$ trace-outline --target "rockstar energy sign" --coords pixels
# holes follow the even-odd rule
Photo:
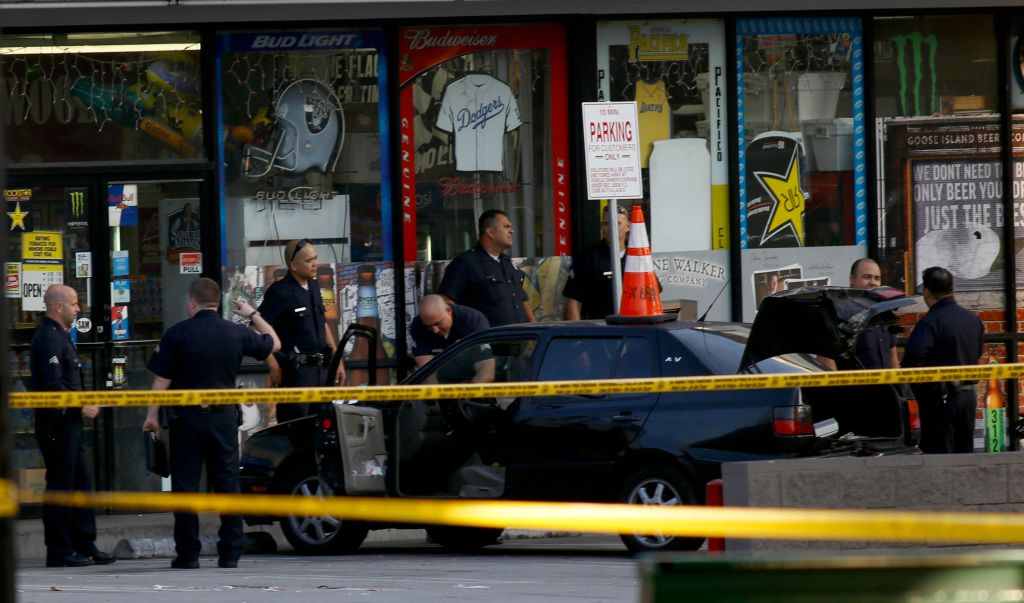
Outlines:
[[[629,41],[630,57],[633,62],[662,61],[684,61],[688,59],[688,36],[684,33],[675,33],[665,27],[654,27],[643,29],[635,26],[629,28]]]

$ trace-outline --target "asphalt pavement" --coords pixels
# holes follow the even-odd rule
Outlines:
[[[82,568],[46,568],[41,561],[23,561],[17,573],[18,603],[153,601],[165,602],[232,601],[325,601],[354,600],[383,602],[480,601],[557,601],[617,602],[638,600],[640,587],[635,562],[616,536],[581,536],[561,538],[510,539],[472,554],[454,554],[439,546],[420,543],[369,543],[352,556],[303,557],[292,554],[250,555],[242,558],[239,568],[230,570],[216,568],[216,557],[202,557],[200,570],[171,570],[168,559],[123,559],[112,565]]]

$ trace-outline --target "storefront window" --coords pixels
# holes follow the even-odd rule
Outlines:
[[[267,287],[287,273],[282,248],[288,240],[309,238],[316,246],[320,260],[318,280],[326,307],[328,321],[339,338],[349,323],[359,321],[383,331],[383,340],[377,351],[379,363],[394,357],[395,313],[391,310],[393,295],[390,182],[388,155],[387,63],[383,33],[376,30],[287,31],[224,34],[218,37],[219,120],[224,134],[221,145],[223,240],[222,262],[226,297],[244,296],[258,306]],[[363,344],[350,347],[350,384],[365,383],[368,376],[362,367],[369,352]],[[380,371],[377,383],[388,382],[388,371]]]
[[[411,285],[406,302],[414,317],[417,297],[435,290],[445,263],[477,243],[477,219],[485,210],[500,209],[510,216],[515,232],[510,254],[529,277],[524,285],[536,317],[542,321],[564,317],[564,300],[561,296],[571,251],[570,230],[568,99],[564,29],[560,25],[533,24],[508,26],[418,27],[400,29],[399,43],[402,212],[407,279]]]
[[[953,272],[958,303],[974,309],[993,311],[988,330],[1002,330],[1004,271],[1001,140],[997,98],[996,33],[992,17],[979,15],[874,18],[876,44],[874,48],[879,178],[877,244],[884,283],[914,292],[921,283],[921,272],[931,266],[942,266]]]
[[[701,315],[714,303],[709,317],[726,321],[731,316],[727,295],[713,301],[728,281],[729,220],[728,215],[728,180],[727,95],[723,22],[711,20],[657,20],[599,22],[597,29],[598,101],[636,101],[646,210],[654,262],[663,286],[662,297],[667,300],[694,300]],[[600,237],[600,203],[583,201],[581,215],[587,228],[588,244]]]
[[[153,32],[149,33],[85,33],[8,35],[0,37],[0,71],[4,101],[0,105],[6,136],[5,163],[12,164],[89,161],[145,161],[202,159],[204,155],[202,124],[198,34],[186,32]]]
[[[864,150],[863,55],[861,21],[855,17],[739,20],[737,24],[737,69],[740,245],[742,249],[744,318],[751,319],[762,298],[778,291],[808,285],[847,285],[850,263],[866,254],[866,156]]]

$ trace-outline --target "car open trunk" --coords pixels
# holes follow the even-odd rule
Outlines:
[[[760,307],[748,339],[741,370],[747,370],[761,360],[790,353],[807,353],[834,359],[841,369],[863,368],[854,353],[857,337],[867,329],[896,324],[895,309],[915,303],[895,289],[883,288],[869,290],[835,287],[805,287],[766,298]],[[909,421],[906,400],[911,391],[904,385],[864,385],[860,386],[815,387],[801,389],[804,401],[812,407],[813,420],[820,429],[830,428],[824,439],[837,443],[861,442],[864,446],[884,448],[913,443],[907,440]]]

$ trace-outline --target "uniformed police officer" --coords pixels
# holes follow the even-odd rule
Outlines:
[[[609,228],[607,217],[610,205],[603,211],[602,228],[603,238],[583,249],[578,255],[574,255],[571,274],[564,287],[563,294],[567,299],[566,316],[567,320],[594,319],[602,319],[614,312],[613,267],[611,261],[611,250]],[[626,240],[630,226],[626,208],[618,206],[617,219],[620,262],[624,260],[626,252]]]
[[[974,365],[979,362],[983,349],[984,328],[978,316],[957,304],[954,298],[953,275],[942,267],[931,267],[923,271],[923,297],[930,310],[915,326],[909,338],[903,361],[903,367],[932,366]],[[921,451],[928,453],[962,453],[973,452],[973,437],[976,407],[975,381],[917,384],[913,386],[919,404],[921,423]]]
[[[245,355],[262,361],[281,346],[272,327],[248,304],[238,299],[234,304],[234,312],[250,321],[256,332],[222,318],[217,311],[220,300],[220,288],[212,279],[200,278],[190,283],[187,299],[187,319],[171,327],[165,334],[148,364],[148,368],[154,375],[152,389],[230,389],[236,387],[235,378]],[[205,464],[208,486],[216,493],[239,493],[239,448],[238,441],[239,409],[237,405],[185,406],[166,409],[170,434],[170,465],[173,492],[198,492],[201,472]],[[198,557],[200,548],[198,516],[191,513],[175,513],[174,532],[177,556],[170,565],[177,569],[194,569],[199,567]],[[236,568],[243,548],[243,528],[241,516],[222,514],[218,546],[218,567]],[[142,430],[159,434],[158,406],[150,406]]]
[[[33,391],[81,391],[82,377],[76,348],[69,335],[69,330],[79,311],[78,294],[73,288],[60,284],[49,286],[44,295],[45,315],[31,342],[30,365]],[[92,487],[83,446],[82,418],[94,419],[99,413],[98,406],[87,406],[80,408],[35,410],[35,436],[40,447],[46,468],[46,491],[89,491]],[[75,508],[45,505],[43,509],[44,536],[47,552],[46,563],[48,567],[75,567],[114,563],[114,557],[97,549],[95,545],[96,531],[94,513],[91,508]]]
[[[268,387],[314,387],[343,384],[346,377],[344,363],[340,362],[335,375],[327,376],[327,369],[335,349],[335,341],[325,317],[325,310],[317,280],[318,257],[316,247],[307,239],[288,241],[284,250],[288,273],[284,278],[268,287],[258,311],[274,328],[281,339],[281,350],[267,358],[269,372]],[[309,415],[309,404],[281,404],[276,409],[277,422],[282,422]]]
[[[456,303],[473,308],[484,314],[492,327],[525,322],[533,322],[535,318],[523,286],[525,274],[513,266],[509,257],[503,252],[512,247],[514,231],[508,215],[499,210],[492,209],[484,212],[478,220],[479,239],[475,246],[457,256],[447,267],[438,291],[450,303]]]
[[[878,325],[861,333],[855,343],[854,353],[860,363],[860,367],[853,366],[844,368],[883,369],[900,368],[896,334],[891,331],[889,325]],[[880,266],[872,259],[864,257],[853,262],[849,278],[850,287],[861,289],[873,289],[881,286],[881,275]],[[838,367],[833,359],[819,356],[819,360],[833,371]]]
[[[441,295],[426,295],[419,303],[419,315],[414,318],[410,326],[410,332],[414,341],[413,354],[417,368],[424,365],[436,355],[468,335],[489,328],[487,318],[480,312],[472,308],[456,304],[449,304]]]

